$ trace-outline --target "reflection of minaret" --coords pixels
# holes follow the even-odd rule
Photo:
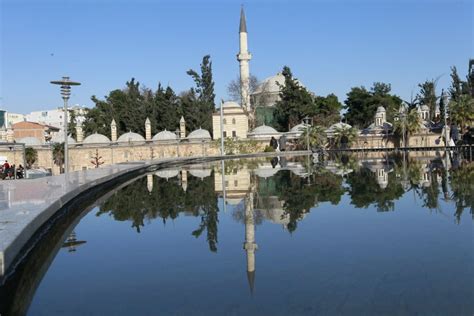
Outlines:
[[[186,191],[187,189],[187,171],[184,169],[182,169],[181,172],[181,183],[183,191]]]
[[[240,48],[238,56],[237,54],[237,59],[240,65],[240,76],[241,102],[241,106],[250,113],[250,102],[249,83],[250,79],[249,66],[249,62],[252,57],[248,50],[247,35],[246,21],[244,11],[242,6],[240,20],[239,36],[239,40]]]
[[[151,193],[153,189],[153,176],[152,174],[148,174],[147,177],[147,189],[149,193]]]
[[[62,246],[62,248],[68,248],[68,252],[74,252],[76,251],[76,247],[82,244],[86,243],[86,241],[78,241],[76,237],[76,234],[73,230],[70,235],[68,237],[64,242]]]
[[[247,254],[247,274],[250,290],[253,294],[255,275],[255,252],[258,247],[255,241],[255,230],[253,208],[253,194],[254,193],[250,192],[246,200],[245,217],[245,239],[244,248]]]

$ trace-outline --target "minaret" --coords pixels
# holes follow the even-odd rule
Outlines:
[[[151,123],[148,117],[147,116],[145,123],[145,139],[148,141],[152,140],[151,139]]]
[[[248,50],[247,35],[247,31],[245,15],[243,7],[242,6],[240,20],[239,36],[240,50],[237,55],[237,59],[240,65],[240,78],[241,100],[241,105],[249,114],[251,109],[250,101],[249,84],[249,75],[250,77],[249,68],[249,62],[252,57]]]
[[[184,139],[186,136],[186,125],[184,117],[182,116],[180,120],[180,138]]]
[[[117,129],[115,120],[113,119],[111,123],[111,140],[112,142],[116,142],[117,140]]]
[[[147,189],[149,193],[152,193],[153,189],[153,174],[147,174]]]
[[[246,200],[245,217],[245,239],[244,248],[246,252],[247,256],[247,276],[251,293],[253,294],[254,287],[255,273],[255,251],[259,248],[255,242],[255,229],[253,211],[253,192],[249,192],[248,196]]]
[[[76,126],[76,142],[78,143],[82,143],[83,141],[83,134],[82,123],[79,121]]]

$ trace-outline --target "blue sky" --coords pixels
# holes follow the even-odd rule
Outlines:
[[[104,97],[111,90],[124,87],[126,81],[134,77],[143,85],[155,89],[158,83],[169,84],[177,93],[190,88],[194,81],[185,73],[189,68],[198,69],[203,56],[208,53],[212,57],[217,100],[227,97],[226,85],[239,74],[236,56],[238,49],[238,26],[241,1],[191,1],[55,0],[1,0],[1,56],[0,107],[13,112],[27,113],[31,111],[58,107],[62,104],[58,87],[50,85],[49,81],[68,75],[74,80],[82,82],[82,86],[73,89],[70,103],[92,106],[91,96]],[[440,76],[438,88],[449,87],[450,66],[456,65],[462,76],[466,76],[468,59],[474,57],[473,30],[473,4],[470,0],[371,1],[357,0],[335,1],[244,1],[249,35],[249,48],[253,56],[249,70],[261,80],[280,71],[283,65],[290,66],[295,76],[307,87],[318,95],[334,93],[343,101],[350,87],[363,85],[369,88],[374,81],[391,82],[393,92],[408,100],[417,90],[416,84]]]

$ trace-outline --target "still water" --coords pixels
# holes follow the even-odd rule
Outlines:
[[[220,162],[159,171],[137,179],[103,198],[75,224],[68,228],[65,240],[32,295],[27,313],[31,315],[366,315],[472,315],[474,311],[473,232],[474,164],[463,161],[454,162],[437,157],[378,157],[358,159],[349,155],[313,163],[312,157],[270,158]]]

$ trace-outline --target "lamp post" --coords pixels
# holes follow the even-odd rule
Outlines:
[[[68,111],[68,101],[70,94],[71,86],[81,85],[79,82],[74,82],[69,80],[69,77],[62,77],[62,80],[56,81],[51,81],[50,84],[60,85],[61,90],[61,94],[64,101],[64,157],[65,171],[66,175],[69,171],[68,142],[68,121],[67,117]]]

